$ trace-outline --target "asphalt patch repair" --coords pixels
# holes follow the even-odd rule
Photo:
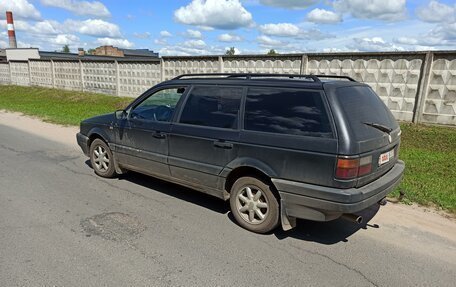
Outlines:
[[[85,232],[87,236],[95,235],[100,236],[105,239],[115,241],[123,241],[137,236],[147,228],[138,220],[134,217],[127,214],[122,213],[118,212],[112,212],[110,213],[105,213],[97,215],[81,220],[81,225]]]

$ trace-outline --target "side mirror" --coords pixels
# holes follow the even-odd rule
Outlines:
[[[127,114],[125,110],[118,110],[114,112],[115,116],[116,119],[120,120],[126,118]]]

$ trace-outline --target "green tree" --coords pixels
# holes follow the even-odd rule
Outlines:
[[[66,53],[70,53],[70,49],[68,44],[67,44],[62,47],[62,51],[60,52]]]
[[[271,56],[278,55],[278,54],[274,49],[270,49],[267,53],[267,55]]]
[[[95,50],[96,49],[91,48],[87,50],[87,54],[91,54],[90,55],[94,54]]]
[[[236,51],[235,52],[235,47],[231,47],[227,50],[226,51],[225,55],[231,56],[235,55]]]

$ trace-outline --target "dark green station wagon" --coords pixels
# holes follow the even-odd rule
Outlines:
[[[369,86],[355,81],[349,77],[305,75],[247,74],[189,74],[158,84],[144,93],[123,110],[87,119],[81,122],[77,140],[84,153],[90,158],[93,169],[101,177],[111,177],[131,170],[185,186],[230,201],[232,215],[242,227],[255,232],[264,233],[273,230],[280,224],[286,230],[295,226],[297,218],[319,221],[330,221],[343,216],[361,222],[362,218],[353,214],[374,205],[386,203],[385,197],[401,182],[405,164],[398,159],[401,129],[388,108]]]

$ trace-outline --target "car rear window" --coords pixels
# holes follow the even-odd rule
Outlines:
[[[382,125],[392,129],[397,129],[398,125],[393,115],[383,102],[370,87],[364,86],[353,86],[349,87],[341,87],[336,90],[338,100],[340,104],[353,133],[357,140],[364,140],[381,136],[383,132],[375,128],[368,126],[363,123],[373,123]]]
[[[321,93],[317,91],[308,91],[300,89],[272,88],[250,88],[248,92],[246,100],[244,128],[246,130],[285,134],[324,137],[332,137],[332,132],[327,113],[323,102]]]

